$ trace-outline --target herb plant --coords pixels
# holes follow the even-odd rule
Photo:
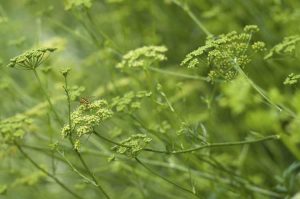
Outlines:
[[[175,199],[190,198],[213,199],[220,198],[241,199],[300,199],[300,136],[299,132],[300,122],[299,58],[300,38],[300,0],[285,0],[217,1],[209,0],[46,0],[0,1],[0,41],[2,48],[0,56],[0,198],[10,199],[61,198],[151,199],[166,198]]]

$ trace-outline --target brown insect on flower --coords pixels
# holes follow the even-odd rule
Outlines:
[[[96,98],[93,96],[86,96],[84,97],[80,97],[79,101],[80,103],[80,105],[86,105],[86,106],[90,104],[93,98]]]

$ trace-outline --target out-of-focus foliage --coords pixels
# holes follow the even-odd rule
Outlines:
[[[299,86],[300,62],[300,0],[101,0],[0,0],[0,96],[0,198],[10,199],[61,198],[72,199],[77,194],[83,198],[105,198],[104,192],[111,198],[170,198],[174,199],[191,198],[244,198],[267,199],[271,198],[298,199],[300,192],[299,162],[300,158],[300,90]],[[214,142],[222,145],[217,147],[210,147]],[[276,141],[273,135],[280,135],[281,139]]]

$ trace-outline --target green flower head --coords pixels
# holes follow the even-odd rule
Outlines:
[[[33,70],[40,66],[47,58],[48,57],[50,53],[54,52],[57,49],[55,48],[38,48],[40,49],[35,49],[27,51],[24,53],[11,59],[9,64],[6,66],[13,68],[18,68],[26,70]]]
[[[260,52],[265,50],[265,44],[262,42],[255,42],[252,46],[252,34],[259,31],[258,27],[254,25],[250,25],[245,27],[243,32],[239,33],[235,31],[217,36],[212,36],[208,37],[204,46],[202,46],[188,54],[181,64],[186,66],[189,68],[194,68],[198,67],[203,63],[209,66],[210,70],[208,73],[208,80],[213,81],[216,79],[222,79],[228,81],[233,80],[237,76],[238,72],[233,65],[237,64],[243,69],[250,61],[250,55],[249,50],[253,50],[255,52]]]
[[[132,158],[137,157],[137,156],[141,150],[143,150],[152,140],[152,139],[143,134],[135,134],[137,135],[133,135],[128,138],[124,140],[120,143],[122,145],[117,145],[112,148],[112,150],[116,152],[116,153],[123,154],[127,156]]]
[[[31,123],[32,121],[25,116],[20,114],[17,115],[0,121],[0,143],[3,144],[12,144],[16,141],[22,138],[26,132],[26,130]]]
[[[132,68],[133,69],[145,69],[149,66],[154,63],[161,62],[167,60],[167,58],[165,54],[167,50],[168,49],[164,46],[146,46],[130,51],[128,53],[123,56],[123,60],[117,65],[117,68],[124,69]]]
[[[139,109],[141,106],[141,101],[143,98],[150,97],[152,94],[152,92],[148,91],[141,91],[135,92],[131,91],[129,92],[124,94],[124,96],[120,97],[120,96],[113,98],[112,101],[111,106],[114,111],[119,112],[132,112],[135,110]]]
[[[72,126],[67,125],[66,124],[62,130],[62,134],[64,137],[68,136],[72,132],[76,138],[77,139],[78,139],[84,135],[93,133],[94,126],[95,127],[99,125],[105,120],[111,117],[113,113],[108,107],[107,101],[103,100],[97,100],[95,101],[87,104],[83,104],[78,107],[71,115]]]

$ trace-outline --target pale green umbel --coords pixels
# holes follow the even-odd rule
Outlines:
[[[34,70],[38,67],[46,60],[50,53],[54,52],[57,49],[55,48],[37,48],[39,49],[35,49],[27,51],[22,54],[10,59],[10,63],[7,65],[8,67],[24,69],[25,70]]]

